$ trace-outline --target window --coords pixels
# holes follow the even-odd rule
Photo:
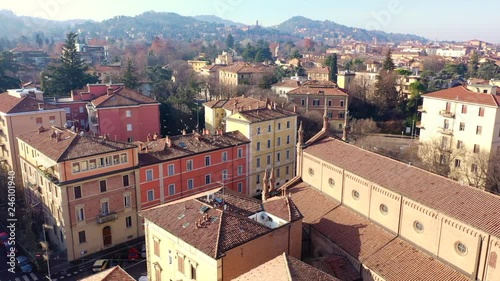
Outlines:
[[[260,157],[256,159],[256,167],[259,168],[261,167],[261,161]]]
[[[186,170],[189,171],[193,170],[193,160],[187,160],[186,163]]]
[[[121,155],[120,153],[120,163],[126,163],[127,161],[127,155],[126,153],[122,153]]]
[[[81,198],[82,197],[82,193],[81,186],[76,186],[72,189],[74,189],[74,198],[77,199]]]
[[[211,161],[210,156],[206,156],[205,159],[205,166],[210,166],[211,165]]]
[[[271,125],[268,125],[268,132],[271,132],[272,130],[272,129]]]
[[[42,125],[43,121],[41,117],[37,117],[36,120],[36,124],[38,125]]]
[[[359,192],[357,190],[353,190],[352,192],[352,196],[354,200],[359,200],[360,196]]]
[[[286,144],[290,144],[290,135],[287,135],[286,142]]]
[[[291,123],[292,122],[288,121],[286,123],[286,128],[289,129],[291,125]]]
[[[131,115],[131,110],[126,110],[126,117],[131,117],[132,113]]]
[[[289,175],[289,166],[286,166],[285,169],[285,174],[288,175]]]
[[[449,129],[449,120],[447,119],[444,120],[444,124],[443,128],[445,129]]]
[[[479,153],[480,149],[480,145],[478,144],[474,144],[473,152],[475,153]]]
[[[419,221],[414,221],[413,225],[414,229],[417,233],[423,233],[424,229],[424,225]]]
[[[464,122],[460,122],[459,129],[459,131],[464,131],[465,129],[465,123]]]
[[[338,116],[339,119],[343,119],[344,117],[344,113],[339,113]]]
[[[180,256],[178,256],[178,271],[183,274],[184,274],[184,258]]]
[[[192,179],[188,179],[187,183],[188,189],[188,190],[192,190],[194,187],[194,180]]]
[[[461,113],[464,114],[468,113],[467,112],[467,105],[462,105]]]
[[[290,158],[290,150],[287,150],[286,153],[286,159],[289,160]]]
[[[278,130],[281,130],[281,123],[279,121],[278,126]]]
[[[320,106],[320,100],[318,99],[314,99],[313,102],[313,106]]]
[[[310,169],[309,167],[308,172],[311,177],[314,176],[314,171],[311,167]]]
[[[267,165],[270,165],[271,163],[271,155],[267,155],[266,159],[267,157]]]
[[[222,162],[226,162],[227,160],[227,152],[222,152]]]
[[[155,238],[153,238],[154,250],[154,254],[159,257],[160,257],[160,240],[159,240]]]
[[[278,152],[276,156],[276,161],[279,162],[280,162],[281,158],[280,155],[282,155]]]
[[[331,107],[332,105],[332,100],[328,100],[328,106]]]
[[[260,151],[260,146],[261,148],[260,142],[257,142],[256,146],[256,150],[259,151]]]
[[[196,278],[196,267],[195,269],[194,265],[191,264],[190,266],[191,270],[191,278],[192,280],[196,280],[197,276]]]
[[[101,202],[101,212],[104,216],[105,215],[109,214],[109,203],[108,201],[105,201]]]
[[[455,159],[455,167],[459,168],[461,165],[461,160],[459,159]]]
[[[168,176],[173,176],[175,173],[175,168],[174,170],[175,166],[173,164],[169,164],[171,165],[168,165]]]
[[[243,174],[243,166],[241,165],[240,164],[237,168],[237,175],[239,176]]]
[[[83,221],[85,218],[84,212],[84,208],[82,207],[76,209],[76,217],[77,221]]]
[[[383,204],[381,204],[379,208],[381,213],[381,214],[386,215],[388,214],[388,209],[387,205]]]
[[[131,207],[131,195],[125,195],[124,198],[124,207],[127,208]]]
[[[482,133],[482,126],[477,126],[476,131],[476,135],[481,135]]]
[[[73,173],[76,173],[80,172],[80,163],[73,163],[72,166]]]
[[[243,156],[243,149],[242,148],[238,148],[237,152],[238,158],[242,158]]]
[[[101,180],[100,182],[99,180],[100,192],[102,193],[107,191],[107,187],[106,180]]]
[[[329,178],[328,183],[330,186],[331,187],[333,188],[335,186],[335,182],[333,178]]]
[[[256,183],[259,184],[260,182],[260,175],[256,175]]]
[[[473,173],[477,173],[478,172],[478,168],[477,164],[471,164],[471,172]]]
[[[124,219],[126,219],[126,228],[131,228],[132,226],[132,217],[130,216],[128,216]]]
[[[107,166],[111,166],[112,164],[112,156],[106,156],[105,159],[105,165]]]
[[[66,114],[71,114],[71,108],[65,107],[64,109],[66,112]]]
[[[479,109],[479,113],[478,116],[483,117],[484,117],[484,108],[480,107]]]
[[[227,180],[228,178],[228,171],[227,170],[223,170],[222,173],[222,180]]]
[[[149,170],[147,170],[146,173],[146,181],[152,181],[153,179],[153,170],[151,169]]]
[[[340,107],[344,107],[344,102],[342,99],[340,102]]]
[[[49,123],[51,124],[55,124],[55,120],[56,120],[55,116],[49,116]]]
[[[463,148],[464,145],[462,140],[458,140],[457,143],[457,149],[459,149]]]
[[[261,133],[261,128],[259,127],[257,127],[257,135],[260,135]]]
[[[175,195],[175,184],[171,184],[168,186],[169,194],[170,196]]]
[[[78,234],[79,239],[79,243],[82,244],[86,242],[86,238],[85,231],[80,231]]]
[[[279,168],[277,168],[276,172],[276,176],[278,179],[281,175],[280,174],[281,169]]]
[[[93,160],[89,160],[89,169],[91,170],[96,168],[98,166],[96,166],[97,164],[96,159],[91,159]]]
[[[267,148],[271,148],[271,140],[268,140],[267,143]]]
[[[242,191],[243,193],[243,185],[240,181],[237,185],[237,191],[241,193]]]
[[[301,99],[301,105],[304,106],[305,106],[305,99]]]
[[[458,254],[464,256],[467,254],[468,250],[466,245],[459,241],[458,240],[455,244],[455,249]]]
[[[100,158],[99,157],[98,162],[97,164],[99,168],[104,167],[105,165],[105,163],[104,158]]]
[[[127,131],[132,131],[132,124],[127,124]]]
[[[123,185],[123,187],[125,187],[129,186],[129,175],[123,175],[122,179]]]
[[[113,162],[113,164],[116,165],[120,163],[120,160],[119,155],[114,155],[112,156]]]
[[[211,182],[211,176],[210,175],[206,175],[205,178],[205,184],[210,184]]]

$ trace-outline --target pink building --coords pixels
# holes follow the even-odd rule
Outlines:
[[[159,103],[153,99],[148,97],[133,90],[122,87],[108,87],[105,94],[93,100],[87,104],[87,108],[89,124],[89,130],[97,135],[109,135],[110,139],[118,141],[146,141],[148,136],[160,132]]]

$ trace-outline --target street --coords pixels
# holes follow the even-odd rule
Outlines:
[[[52,281],[64,280],[65,281],[76,281],[94,274],[96,274],[91,270],[92,264],[89,264],[84,267],[79,268],[71,272],[67,272],[67,273],[63,275],[59,274],[57,275],[53,275]],[[146,264],[145,260],[141,260],[135,261],[130,262],[126,261],[122,264],[122,268],[130,274],[133,278],[137,280],[141,275],[147,275],[146,270]],[[55,279],[54,276],[59,276]],[[25,281],[24,279],[20,281]]]

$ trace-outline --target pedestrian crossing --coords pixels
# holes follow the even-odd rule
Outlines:
[[[11,281],[36,281],[40,279],[33,273],[29,273],[29,274],[22,275],[21,277],[18,277],[14,279],[8,280]]]

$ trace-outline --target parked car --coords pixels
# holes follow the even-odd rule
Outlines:
[[[142,258],[146,258],[147,256],[146,248],[146,244],[142,244],[141,251],[141,256]]]
[[[32,272],[33,268],[32,265],[29,260],[26,256],[19,256],[15,258],[18,266],[21,270],[24,273],[28,273]]]
[[[95,272],[99,272],[104,270],[108,268],[110,263],[109,260],[105,259],[100,259],[95,261],[92,267],[92,270]]]
[[[109,264],[110,266],[108,267],[112,267],[120,265],[121,267],[122,261],[119,259],[113,259],[111,260],[110,260]]]
[[[128,260],[131,261],[137,260],[141,258],[141,254],[137,248],[133,247],[131,247],[128,252]]]

